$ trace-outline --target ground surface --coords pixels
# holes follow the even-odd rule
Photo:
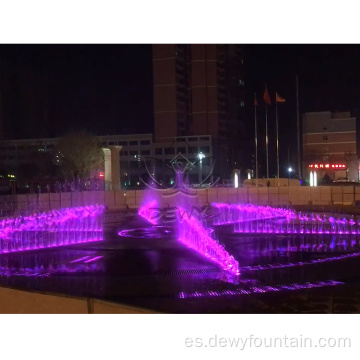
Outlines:
[[[360,236],[342,236],[303,237],[279,235],[233,235],[231,225],[217,230],[217,236],[227,249],[239,261],[242,271],[238,281],[232,282],[222,270],[176,241],[176,234],[171,227],[152,227],[132,212],[108,213],[104,241],[67,247],[3,255],[0,256],[0,285],[24,289],[98,298],[144,307],[163,312],[180,313],[301,313],[359,312],[360,286]],[[337,281],[343,284],[309,289],[300,288],[330,281]],[[129,233],[134,237],[121,237],[116,234],[120,229],[137,229]]]

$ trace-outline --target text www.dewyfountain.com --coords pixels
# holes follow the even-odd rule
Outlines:
[[[223,337],[216,335],[208,338],[196,337],[191,337],[185,338],[185,347],[192,348],[227,348],[225,347],[237,348],[240,350],[244,350],[248,348],[265,348],[263,347],[272,348],[351,348],[351,338],[318,338],[304,337],[301,335],[297,337],[290,337],[286,336],[280,337],[256,337],[254,334],[247,337]]]

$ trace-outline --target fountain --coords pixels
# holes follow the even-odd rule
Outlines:
[[[94,241],[99,241],[103,240],[103,218],[104,206],[93,205],[63,209],[40,213],[28,216],[21,216],[14,218],[3,219],[0,223],[0,254],[6,253],[48,248]]]

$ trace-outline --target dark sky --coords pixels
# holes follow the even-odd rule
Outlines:
[[[280,161],[280,171],[285,177],[288,164],[296,168],[297,150],[296,111],[296,73],[299,77],[299,87],[300,121],[303,113],[313,111],[351,111],[354,116],[360,117],[359,109],[360,91],[360,45],[246,45],[245,50],[245,74],[246,100],[247,132],[254,134],[253,129],[254,110],[252,105],[254,92],[256,92],[259,104],[258,110],[260,155],[260,163],[265,164],[265,120],[265,108],[263,100],[264,87],[266,82],[273,104],[268,109],[269,133],[269,154],[270,172],[272,176],[276,173],[275,113],[274,99],[276,90],[281,97],[285,98],[286,102],[278,105],[279,133]]]
[[[72,129],[85,129],[96,134],[147,133],[153,131],[152,64],[151,45],[0,45],[0,64],[25,69],[36,74],[43,74],[46,84],[48,101],[47,116],[39,120],[37,115],[27,120],[5,119],[5,130],[8,138],[24,138],[44,136],[58,136]],[[246,127],[250,140],[253,135],[253,95],[255,91],[258,95],[259,107],[259,127],[262,134],[264,127],[264,109],[262,97],[266,82],[273,101],[275,90],[286,99],[286,103],[279,106],[280,141],[282,148],[282,157],[288,147],[291,154],[296,152],[296,99],[295,74],[299,74],[300,112],[333,110],[351,110],[357,116],[360,84],[360,45],[244,45],[244,65],[246,100]],[[274,132],[275,109],[273,105],[269,110],[269,128]],[[31,82],[26,89],[36,88]],[[270,138],[270,146],[274,145],[273,138]]]
[[[118,134],[125,131],[132,132],[152,132],[153,127],[152,92],[152,72],[151,45],[0,45],[0,60],[8,64],[15,64],[19,67],[28,69],[45,74],[50,103],[49,126],[50,135],[55,136],[74,128],[85,129],[94,133],[107,134]],[[21,137],[44,136],[38,135],[30,131],[21,131]],[[8,136],[12,137],[16,136],[12,124],[8,124]],[[34,127],[46,126],[39,119],[39,123],[33,123]]]

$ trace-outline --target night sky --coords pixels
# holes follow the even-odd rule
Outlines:
[[[151,44],[145,45],[0,45],[0,65],[4,68],[22,69],[41,77],[46,85],[46,101],[44,101],[44,116],[30,118],[31,124],[26,120],[19,121],[15,116],[4,120],[5,134],[6,138],[20,138],[60,136],[73,129],[85,129],[95,134],[147,133],[153,132],[152,57]],[[300,114],[310,111],[342,111],[351,110],[354,115],[358,115],[360,92],[360,47],[356,45],[244,45],[244,76],[246,93],[245,130],[248,138],[253,137],[253,95],[256,91],[260,106],[258,110],[260,137],[264,135],[264,107],[262,99],[265,82],[273,101],[276,90],[287,102],[279,105],[280,142],[283,158],[287,157],[287,147],[292,158],[296,151],[296,97],[295,74],[299,74]],[[269,128],[274,132],[275,116],[275,106],[270,106],[269,111]],[[273,155],[274,134],[270,133],[270,150]],[[16,107],[16,99],[12,99],[14,108]],[[31,91],[32,85],[28,85],[27,92]]]

